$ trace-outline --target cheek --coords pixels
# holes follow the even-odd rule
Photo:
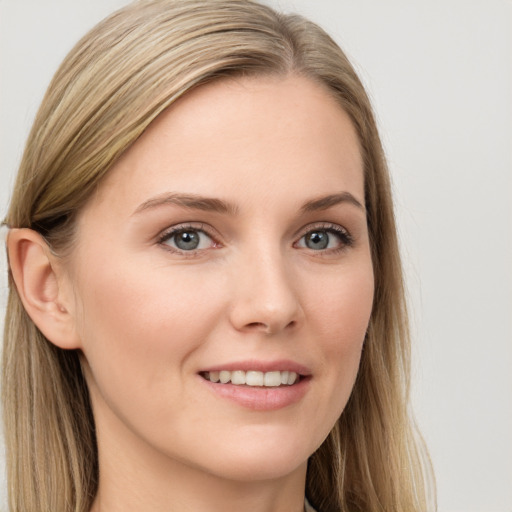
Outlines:
[[[219,317],[220,301],[213,298],[215,290],[222,289],[217,282],[207,281],[190,271],[172,271],[167,267],[152,266],[147,262],[143,265],[135,260],[131,262],[124,258],[122,265],[114,265],[112,261],[105,260],[94,275],[81,280],[80,287],[81,317],[80,328],[84,353],[96,380],[110,386],[117,382],[129,386],[128,375],[137,375],[137,385],[149,392],[156,384],[157,379],[178,382],[178,378],[187,363],[189,355],[205,341]]]
[[[312,303],[310,310],[315,311],[315,321],[311,327],[317,342],[315,348],[322,363],[320,373],[324,379],[326,393],[325,423],[330,429],[344,409],[352,390],[357,375],[363,345],[372,309],[374,288],[373,276],[371,264],[367,264],[340,274],[326,285],[327,290],[321,299]]]
[[[317,320],[315,328],[326,341],[328,350],[343,352],[354,349],[360,349],[368,326],[373,304],[374,284],[372,267],[370,263],[363,260],[363,264],[344,269],[324,282],[324,290],[319,290],[310,300],[310,304],[307,309],[314,312],[314,316]]]
[[[158,267],[139,263],[135,260],[118,265],[107,261],[101,266],[105,271],[100,270],[93,276],[81,279],[80,294],[82,306],[83,327],[85,331],[85,338],[90,337],[93,333],[88,331],[93,328],[106,333],[112,339],[121,338],[127,341],[135,338],[147,345],[152,340],[164,339],[166,344],[170,341],[181,339],[177,334],[182,326],[191,332],[208,322],[209,317],[215,315],[215,301],[212,296],[218,287],[215,282],[204,281],[198,272],[180,271],[163,266]]]
[[[87,364],[88,381],[97,420],[119,426],[118,420],[135,432],[143,432],[152,439],[165,439],[167,427],[179,431],[175,411],[180,409],[187,418],[197,416],[198,425],[202,421],[198,413],[201,409],[195,396],[191,394],[185,376],[190,373],[196,355],[208,340],[220,317],[221,300],[215,300],[214,296],[222,287],[216,278],[206,282],[204,277],[185,268],[178,270],[125,259],[122,264],[116,266],[104,260],[103,268],[111,271],[100,270],[92,276],[81,281],[80,292],[83,322],[81,326],[83,350]]]

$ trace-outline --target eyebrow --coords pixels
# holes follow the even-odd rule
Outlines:
[[[184,208],[235,215],[238,213],[238,207],[232,203],[216,198],[212,198],[194,194],[170,193],[163,193],[147,200],[137,207],[134,214],[160,207],[164,205],[176,205]],[[308,201],[300,208],[303,213],[325,210],[342,203],[348,203],[353,205],[364,211],[364,207],[349,191],[320,197],[309,201]]]
[[[159,207],[163,205],[175,205],[186,208],[212,212],[227,213],[234,215],[238,212],[237,206],[233,204],[217,198],[211,198],[193,194],[169,193],[163,193],[144,202],[135,209],[134,214]]]
[[[304,212],[309,212],[321,210],[325,210],[342,203],[348,203],[353,205],[364,211],[365,208],[362,203],[357,200],[351,193],[347,192],[343,192],[341,193],[333,194],[321,197],[307,202],[302,206],[301,210]]]

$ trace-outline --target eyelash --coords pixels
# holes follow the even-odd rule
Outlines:
[[[295,246],[309,234],[316,232],[324,232],[336,235],[340,242],[340,247],[328,248],[324,250],[318,250],[308,249],[312,252],[319,256],[327,256],[339,254],[354,245],[354,239],[347,229],[339,225],[330,223],[317,223],[309,226],[303,231],[299,239],[294,245]]]
[[[205,250],[206,249],[198,249],[186,251],[173,247],[165,243],[180,233],[193,232],[203,233],[211,239],[215,248],[216,246],[220,246],[215,237],[208,231],[211,231],[202,224],[195,225],[191,224],[174,226],[164,231],[158,238],[158,244],[162,246],[166,250],[170,252],[182,255],[186,257],[192,257]]]
[[[167,251],[189,257],[193,257],[206,249],[183,250],[173,247],[166,243],[180,233],[193,232],[202,233],[211,239],[213,244],[213,249],[222,246],[211,233],[211,229],[202,224],[196,225],[192,224],[174,226],[166,230],[160,234],[157,241]],[[318,223],[309,226],[304,230],[298,240],[294,243],[294,247],[310,233],[319,232],[325,232],[336,235],[340,241],[340,246],[323,250],[319,250],[309,249],[310,251],[319,255],[334,255],[339,253],[354,245],[354,240],[348,230],[336,224],[328,223]]]

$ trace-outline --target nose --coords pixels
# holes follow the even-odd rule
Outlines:
[[[236,267],[233,282],[235,290],[233,297],[230,318],[232,324],[238,331],[262,333],[268,335],[272,335],[296,328],[303,318],[303,312],[296,287],[290,267],[278,250],[272,253],[259,250],[253,253]]]

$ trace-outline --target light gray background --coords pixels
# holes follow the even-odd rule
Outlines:
[[[430,448],[438,480],[440,512],[512,512],[512,95],[512,4],[511,0],[321,0],[269,1],[279,8],[301,12],[320,23],[337,39],[357,67],[373,99],[392,171],[413,321],[414,351],[414,407]],[[0,214],[3,218],[23,144],[36,109],[56,67],[78,37],[109,12],[125,3],[121,0],[0,0]],[[5,303],[5,257],[1,254],[0,313]],[[6,494],[2,485],[0,498]]]

